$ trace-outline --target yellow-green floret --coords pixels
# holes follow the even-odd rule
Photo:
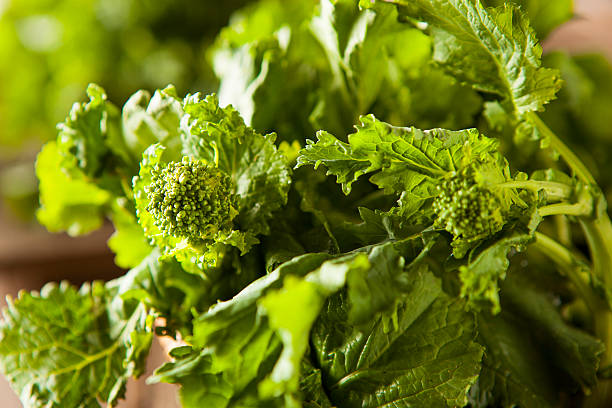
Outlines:
[[[451,233],[457,239],[463,239],[484,238],[498,232],[503,226],[504,218],[501,212],[499,199],[494,193],[478,185],[475,180],[464,172],[454,173],[447,179],[437,186],[438,194],[433,203],[433,209],[437,216],[435,224],[437,228],[442,228]]]
[[[195,245],[213,238],[218,231],[225,228],[231,228],[231,222],[237,213],[236,209],[237,204],[231,179],[228,175],[216,168],[185,156],[181,162],[171,162],[166,165],[157,165],[151,170],[152,182],[145,190],[148,200],[147,210],[152,216],[155,224],[164,236],[173,236],[179,238],[186,238],[190,244]]]

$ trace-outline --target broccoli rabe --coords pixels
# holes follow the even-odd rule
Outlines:
[[[474,177],[472,167],[467,167],[457,172],[452,172],[449,177],[437,186],[438,195],[434,200],[432,206],[437,218],[434,226],[444,229],[452,234],[457,239],[474,240],[489,237],[502,229],[505,217],[502,212],[499,198],[492,192],[478,184]]]
[[[231,177],[220,170],[197,160],[184,156],[181,162],[171,162],[166,165],[155,165],[151,171],[152,183],[145,188],[148,200],[147,210],[151,213],[154,222],[164,236],[170,236],[186,238],[191,245],[196,245],[202,241],[208,241],[214,238],[219,230],[230,229],[233,218],[238,214],[237,207],[237,199],[233,191]]]

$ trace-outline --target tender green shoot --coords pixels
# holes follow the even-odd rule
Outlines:
[[[237,201],[230,176],[218,169],[203,162],[185,156],[181,162],[171,162],[166,165],[156,164],[151,171],[152,183],[144,189],[149,201],[146,209],[151,213],[154,222],[165,237],[170,236],[186,239],[192,245],[196,245],[202,241],[206,242],[214,239],[218,231],[231,228],[232,219],[237,215]]]

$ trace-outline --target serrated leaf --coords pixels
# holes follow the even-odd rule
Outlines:
[[[415,128],[396,127],[380,121],[371,114],[360,118],[361,124],[356,126],[357,132],[348,136],[348,143],[343,142],[327,132],[321,131],[317,133],[318,142],[309,141],[298,157],[297,166],[310,165],[317,167],[322,164],[328,168],[327,174],[336,176],[346,194],[350,193],[352,184],[363,175],[375,173],[369,180],[388,192],[420,192],[416,195],[423,200],[433,197],[435,186],[433,180],[457,169],[468,152],[463,147],[468,145],[470,154],[476,157],[493,152],[497,149],[497,140],[481,137],[476,129],[457,131],[437,129],[423,131]],[[426,191],[430,196],[421,197]]]
[[[230,106],[221,108],[215,95],[210,95],[203,99],[197,94],[185,97],[184,108],[186,114],[181,123],[183,146],[183,154],[212,163],[231,177],[236,189],[239,205],[239,213],[235,221],[239,226],[240,230],[248,232],[254,236],[269,233],[269,222],[274,211],[280,208],[286,202],[291,179],[291,171],[283,154],[274,145],[275,134],[263,136],[246,125],[236,110]]]
[[[542,50],[524,14],[514,5],[506,3],[502,7],[485,9],[478,0],[383,0],[398,5],[399,16],[414,22],[418,21],[427,22],[427,32],[433,37],[434,49],[433,59],[447,69],[451,75],[481,91],[496,94],[510,107],[510,111],[522,115],[528,112],[541,110],[544,104],[554,98],[561,85],[558,71],[541,67],[540,61]]]
[[[39,293],[23,293],[5,310],[1,327],[0,359],[4,373],[17,391],[25,407],[99,407],[98,400],[113,406],[124,396],[126,383],[129,377],[140,375],[144,368],[144,361],[152,340],[152,334],[147,323],[147,313],[143,305],[136,302],[123,303],[119,300],[112,300],[117,293],[96,282],[93,286],[85,285],[79,291],[65,283],[60,285],[48,284]]]
[[[107,100],[106,92],[96,84],[90,84],[87,89],[87,93],[90,99],[88,103],[75,103],[65,121],[59,124],[57,142],[58,149],[67,162],[66,167],[76,167],[89,177],[99,177],[106,166],[109,155],[115,152],[119,153],[119,157],[125,157],[125,147],[122,143],[119,126],[119,110]]]

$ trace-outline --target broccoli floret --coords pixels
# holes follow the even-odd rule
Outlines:
[[[499,231],[503,226],[505,217],[502,213],[499,198],[492,192],[480,186],[474,178],[470,167],[461,171],[452,173],[447,179],[437,186],[438,194],[433,203],[433,209],[437,216],[434,226],[442,228],[451,233],[455,240],[474,241],[488,237]]]
[[[171,162],[166,165],[155,165],[151,171],[152,183],[145,188],[148,200],[147,210],[152,216],[155,224],[160,230],[164,236],[170,236],[187,239],[190,245],[197,245],[213,240],[218,231],[231,228],[233,219],[237,213],[237,198],[233,191],[233,186],[230,176],[218,169],[202,162],[185,156],[181,162]]]

